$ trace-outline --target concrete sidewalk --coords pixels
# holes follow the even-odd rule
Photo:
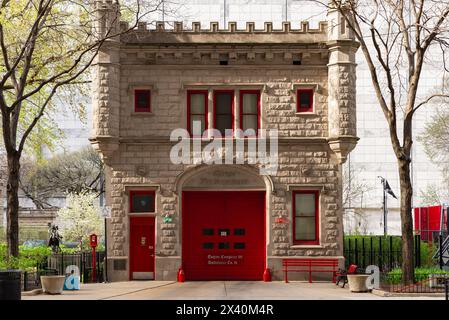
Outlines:
[[[124,282],[90,284],[83,284],[80,291],[66,291],[61,295],[51,295],[41,294],[33,296],[23,296],[22,300],[246,300],[250,299],[259,300],[410,300],[443,300],[445,297],[382,297],[369,293],[351,293],[347,287],[343,289],[330,282],[315,282],[311,284],[307,282],[295,282],[285,283],[280,281],[270,282],[240,281],[224,281],[190,282],[180,283],[168,281],[132,281]]]

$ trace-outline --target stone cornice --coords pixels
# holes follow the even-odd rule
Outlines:
[[[170,141],[168,137],[155,137],[122,137],[118,138],[118,142],[122,144],[175,144],[179,141]],[[319,144],[328,143],[329,139],[326,137],[278,137],[278,144],[293,144],[297,143],[306,144]],[[93,137],[89,139],[92,143],[94,142],[101,143],[104,141],[111,141],[102,137]],[[205,139],[201,143],[206,144],[212,141],[212,139]],[[254,140],[254,138],[245,138],[245,140]],[[237,141],[242,139],[233,139]],[[190,140],[195,140],[194,138]],[[269,139],[266,140],[269,141]]]
[[[339,47],[343,47],[350,48],[358,49],[360,45],[361,44],[357,41],[355,40],[343,39],[341,40],[331,40],[326,42],[326,44],[329,48],[329,50],[334,50]]]

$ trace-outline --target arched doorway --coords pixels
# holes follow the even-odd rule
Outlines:
[[[200,168],[184,179],[181,187],[182,197],[182,264],[187,280],[261,280],[266,262],[266,183],[263,178],[250,169],[239,166],[225,165],[221,166],[209,166]]]

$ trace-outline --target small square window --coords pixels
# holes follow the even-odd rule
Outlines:
[[[298,89],[297,92],[297,112],[313,112],[313,102],[314,90],[312,89]]]
[[[203,235],[208,236],[213,236],[214,234],[214,229],[203,229]]]
[[[230,247],[230,246],[229,242],[220,242],[218,246],[219,249],[229,249]]]
[[[230,235],[230,230],[228,229],[219,229],[218,231],[218,235],[221,236],[226,236]]]
[[[234,230],[234,235],[242,236],[245,235],[245,229],[241,228],[237,228],[235,229]]]
[[[136,90],[134,91],[135,105],[135,112],[151,112],[151,94],[150,90]]]
[[[155,192],[153,191],[130,191],[130,212],[134,213],[145,212],[155,212]]]
[[[203,249],[213,249],[214,247],[214,243],[208,242],[204,243],[203,244]]]
[[[245,243],[241,242],[238,242],[234,243],[234,249],[245,249]]]

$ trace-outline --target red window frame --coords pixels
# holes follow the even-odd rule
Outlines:
[[[235,110],[234,95],[234,90],[214,90],[213,93],[213,106],[214,126],[215,130],[216,128],[217,116],[216,111],[217,101],[217,94],[224,93],[230,94],[232,98],[231,111],[231,122],[232,128],[231,128],[234,134],[234,123],[235,113],[234,115]],[[229,137],[233,137],[233,133],[232,136],[226,136]],[[223,135],[222,138],[224,138]]]
[[[189,90],[187,93],[187,130],[192,137],[193,137],[193,135],[191,125],[191,100],[190,98],[192,94],[202,94],[204,95],[205,103],[204,118],[205,116],[205,130],[209,129],[208,128],[208,91],[206,90]],[[193,114],[196,115],[202,115],[200,114]]]
[[[153,195],[154,203],[154,211],[149,211],[149,213],[156,212],[156,198],[155,191],[153,190],[132,190],[130,191],[129,192],[129,212],[132,213],[148,213],[146,212],[135,212],[133,208],[133,196],[136,195]]]
[[[258,134],[258,132],[260,128],[260,90],[240,90],[239,104],[240,110],[240,129],[243,130],[243,116],[248,115],[256,115],[253,113],[244,113],[243,109],[243,96],[246,94],[257,94],[257,120],[256,137]]]
[[[298,114],[299,113],[310,112],[313,112],[314,100],[314,89],[297,89],[296,99],[297,99],[296,105]],[[310,103],[307,109],[303,108],[301,108],[300,103],[300,94],[302,93],[306,93],[310,94]]]
[[[319,244],[319,212],[319,190],[296,190],[292,192],[292,204],[293,212],[292,210],[293,224],[293,243],[300,245],[315,245]],[[311,240],[306,240],[296,239],[296,194],[315,194],[315,239]]]
[[[147,89],[135,89],[134,92],[134,111],[137,112],[151,112],[151,90]],[[143,108],[138,108],[138,94],[142,94],[140,93],[147,93],[148,95],[147,107]]]

